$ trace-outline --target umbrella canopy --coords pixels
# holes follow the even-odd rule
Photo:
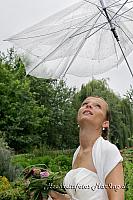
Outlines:
[[[127,57],[133,50],[133,12],[132,1],[110,0],[83,0],[49,17],[37,24],[7,39],[8,41],[13,42],[16,46],[21,48],[28,57],[28,62],[26,66],[26,73],[39,78],[49,78],[56,79],[62,77],[66,74],[69,74],[81,77],[86,77],[102,73],[120,65],[124,58],[120,48],[110,29],[110,23],[116,30],[122,50]],[[108,20],[105,11],[105,7],[109,18]]]

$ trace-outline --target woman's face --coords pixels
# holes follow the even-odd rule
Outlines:
[[[96,126],[96,128],[100,128],[105,127],[103,128],[108,128],[109,124],[108,120],[107,122],[106,116],[108,108],[108,104],[102,99],[98,97],[87,97],[83,102],[81,105],[80,109],[79,109],[77,118],[78,124],[81,126],[85,124],[83,123],[88,123],[92,125]]]

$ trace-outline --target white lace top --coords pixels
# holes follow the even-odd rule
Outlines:
[[[72,200],[108,200],[107,193],[105,187],[105,179],[106,177],[117,164],[123,160],[123,159],[117,147],[113,144],[106,140],[105,140],[101,137],[99,137],[95,142],[92,149],[92,157],[94,165],[96,169],[97,173],[91,171],[85,168],[79,168],[70,170],[66,175],[64,179],[64,186],[67,192],[70,196]],[[79,151],[80,147],[80,145],[75,152],[73,158],[73,164]]]

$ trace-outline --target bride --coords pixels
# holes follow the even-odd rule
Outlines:
[[[79,134],[79,139],[80,145],[75,152],[73,157],[72,168],[66,175],[64,179],[64,186],[67,192],[68,193],[64,195],[54,191],[50,191],[49,196],[54,200],[116,200],[124,200],[124,179],[122,163],[123,159],[120,154],[118,148],[107,140],[107,134],[109,126],[109,110],[108,105],[105,100],[99,97],[90,97],[85,98],[78,112],[77,121],[79,125],[80,129]]]

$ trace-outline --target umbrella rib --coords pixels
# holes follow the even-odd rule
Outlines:
[[[82,20],[82,21],[78,23],[79,25],[84,22],[86,22],[87,19],[86,19]],[[67,36],[69,32],[66,34],[65,35],[65,36],[62,41],[63,43],[63,41]],[[71,29],[72,26],[70,24],[70,27],[65,30],[70,29]],[[84,27],[84,25],[77,28],[79,28],[79,29],[83,27]],[[74,28],[73,27],[73,29],[74,29]]]
[[[16,40],[25,39],[30,39],[39,37],[46,36],[60,32],[64,31],[65,30],[74,29],[75,27],[74,28],[75,25],[64,29],[62,29],[58,31],[53,32],[46,34],[39,35],[27,37],[17,38],[11,39],[12,41]],[[85,21],[87,19],[85,19],[79,23],[77,23],[76,26],[81,23]],[[8,41],[8,39],[7,39],[3,41]],[[82,26],[83,27],[78,27],[80,28],[84,27]],[[73,27],[73,28],[72,29],[72,27]]]
[[[131,68],[128,62],[126,57],[122,48],[119,40],[117,40],[117,42],[121,51],[126,63],[132,77],[133,79],[133,73]],[[117,24],[117,25],[123,32],[130,41],[133,45],[133,42],[132,41],[122,28]]]
[[[93,3],[88,0],[82,0],[89,3],[97,7],[103,8],[101,7],[103,6],[98,6],[97,4]],[[115,2],[106,7],[107,8],[111,7],[117,3],[121,1],[119,0]]]
[[[119,46],[124,58],[128,68],[131,74],[131,75],[133,79],[133,74],[132,69],[131,69],[126,57],[123,50],[119,41],[117,41]],[[122,28],[118,25],[118,26],[123,32],[132,44],[133,44],[133,42],[132,41]]]
[[[66,70],[64,73],[63,77],[64,77],[71,65],[74,61],[80,51],[84,45],[86,40],[87,40],[88,36],[89,35],[91,30],[86,34],[85,38],[83,38],[82,42],[79,47],[76,53],[73,57]],[[94,25],[93,23],[93,27],[95,25],[100,17],[100,15],[96,20]]]
[[[54,32],[47,34],[42,35],[38,35],[30,37],[14,38],[12,39],[9,38],[9,39],[2,40],[5,41],[12,41],[22,39],[30,39],[38,37],[50,35],[51,34],[60,32],[64,30],[70,29],[70,27],[68,27],[68,28],[60,30],[61,31]],[[35,31],[41,29],[39,28],[37,29],[33,30]],[[80,7],[84,6],[82,5],[84,4],[80,5]],[[75,9],[76,11],[79,7]],[[82,22],[86,20],[87,19],[83,20]],[[79,23],[78,22],[78,24],[79,24]],[[35,26],[35,25],[34,24],[34,26]],[[32,27],[31,26],[31,28],[32,28]],[[33,32],[33,31],[32,30],[32,32]],[[21,33],[20,32],[20,34],[21,34]]]
[[[44,37],[49,35],[57,33],[65,30],[72,29],[76,28],[74,26],[76,25],[73,26],[71,26],[71,28],[69,27],[65,29],[62,29],[58,31],[53,32],[46,34],[39,35],[27,37],[16,38],[10,39],[10,38],[3,41],[12,41],[24,39],[30,39],[34,38],[43,37],[44,35]],[[76,26],[79,24],[79,25],[85,21],[87,19],[82,20],[80,23],[75,24],[77,25]],[[80,27],[79,28],[85,27],[84,26],[84,25]],[[98,27],[93,27],[95,28],[99,27],[97,26]],[[91,21],[93,19],[92,17]],[[84,33],[83,31],[82,33]],[[100,9],[99,8],[99,10],[100,10]],[[98,13],[97,12],[97,14],[98,14]],[[94,15],[94,17],[95,17],[95,16]],[[99,26],[100,26],[100,25],[99,24]],[[72,28],[72,27],[73,27],[74,28]]]
[[[103,10],[102,6],[99,6],[94,3],[93,3],[88,0],[83,0],[91,4],[96,6],[99,11],[106,17],[104,13],[102,12]],[[100,10],[100,8],[101,8],[101,9]]]
[[[119,5],[119,6],[122,5],[123,5],[123,3],[119,3],[120,1],[119,0],[112,6],[111,7],[115,7]],[[125,4],[128,4],[133,3],[133,1],[130,1],[129,3],[129,1]],[[110,6],[107,7],[109,8]],[[117,3],[118,1],[118,5]],[[128,8],[127,6],[126,8]]]
[[[72,36],[71,37],[71,38],[77,36],[81,34],[89,31],[95,29],[93,28],[97,28],[102,25],[104,26],[101,27],[96,31],[94,33],[98,31],[105,26],[108,22],[104,22],[106,23],[100,24],[96,26],[91,27],[91,29],[86,29],[88,30],[83,31]],[[100,12],[99,14],[100,14],[98,18],[99,19],[102,13],[100,9],[98,8]],[[87,23],[93,19],[95,16],[96,18],[96,14],[93,18],[90,18],[92,19],[87,22]],[[93,35],[93,34],[92,33],[92,35]]]
[[[88,0],[82,0],[89,3],[97,7],[98,9],[99,7],[102,8],[102,6],[100,6],[96,5],[98,4],[93,3]],[[121,0],[117,0],[119,1],[113,3],[108,6],[107,7],[107,8],[111,6],[116,4],[116,3],[120,1]]]
[[[117,41],[118,44],[122,53],[128,68],[133,79],[133,73],[131,68],[128,62],[123,50],[119,41]]]
[[[100,36],[99,42],[100,40],[98,50],[99,54],[98,52],[98,58],[99,58],[100,49],[101,45],[101,39],[102,35],[101,37],[102,33],[101,31]],[[103,31],[103,30],[102,29],[102,31]],[[98,60],[99,60],[100,59],[98,59]]]
[[[44,34],[44,35],[42,34],[42,35],[33,36],[32,37],[30,36],[30,37],[22,37],[22,38],[11,39],[13,42],[14,40],[20,40],[20,39],[32,39],[32,38],[37,38],[38,37],[46,36],[60,32],[68,29],[75,29],[71,27],[71,28],[69,27],[70,28],[62,29],[63,30],[55,31],[55,32],[51,32],[52,33]],[[112,20],[115,17],[115,19],[120,16],[122,16],[123,18],[129,19],[127,17],[122,16],[125,12],[127,12],[132,9],[133,7],[127,10],[128,10],[121,14],[121,15],[117,15],[117,13],[120,11],[121,8],[118,10],[117,13],[115,13],[115,15],[110,20]],[[101,11],[100,8],[98,6],[97,7]],[[89,2],[90,1],[84,0],[85,1]],[[3,41],[8,41],[8,39]],[[113,11],[109,11],[114,13]],[[133,21],[132,18],[131,21]],[[83,20],[82,22],[86,20]],[[94,27],[94,28],[97,28],[97,27]],[[93,4],[95,5],[94,3],[92,3]],[[76,36],[79,35],[77,34]],[[117,15],[117,17],[115,17]],[[126,3],[128,0],[125,3]],[[105,16],[104,14],[103,15]],[[81,32],[84,33],[84,32]],[[81,34],[81,33],[78,33]],[[82,27],[84,27],[82,26]],[[91,3],[91,2],[90,2]],[[123,6],[122,6],[123,7]],[[77,24],[78,25],[78,24]],[[99,25],[100,26],[100,25]],[[87,30],[88,31],[88,30]]]
[[[64,56],[61,61],[59,63],[56,70],[55,71],[55,75],[56,73],[56,72],[58,69],[62,61],[63,59],[64,61]],[[65,65],[67,65],[69,61],[69,56],[67,59],[67,62],[65,62]],[[81,22],[85,21],[87,20],[84,20]],[[68,48],[67,53],[69,50]],[[62,71],[61,75],[63,73]],[[78,23],[79,24],[82,22]],[[69,28],[70,30],[70,27]],[[81,27],[80,26],[80,28],[81,28]]]
[[[21,47],[21,49],[26,50],[30,54],[39,58],[40,57],[32,53],[32,52],[27,50],[28,50]],[[79,24],[79,25],[87,20],[85,19],[80,22],[80,23],[77,23],[77,26]],[[18,40],[20,39],[27,39],[28,37],[27,38],[19,38]],[[70,27],[66,29],[63,30],[67,30],[67,29],[70,29]],[[36,37],[41,37],[41,35]],[[47,35],[46,33],[45,35],[42,35],[43,36]],[[82,28],[83,26],[78,28]],[[34,38],[35,36],[33,37]],[[74,29],[74,28],[73,28]],[[62,30],[61,30],[62,31]],[[57,31],[58,32],[58,31]],[[51,33],[52,34],[52,33]],[[32,37],[31,37],[32,38]],[[15,39],[14,40],[15,40]],[[17,39],[16,39],[17,40]]]
[[[13,39],[11,39],[11,41],[14,41],[14,40],[21,40],[21,39],[32,39],[32,38],[45,37],[45,36],[48,36],[52,34],[58,33],[68,29],[73,29],[69,27],[70,28],[62,29],[63,30],[55,31],[55,32],[52,32],[47,34],[37,35],[36,36],[22,37],[21,38],[13,38]],[[3,41],[8,41],[8,39],[5,40]],[[73,28],[74,29],[74,28]]]
[[[94,33],[88,36],[90,37],[97,32],[107,24],[108,22],[102,25],[104,26],[101,27],[96,31]],[[118,15],[120,16],[124,14],[126,12],[127,12],[133,8],[133,7],[127,11],[123,12],[121,15]],[[118,10],[116,14],[115,12],[115,15],[109,20],[111,21],[118,12]],[[128,0],[125,2],[126,3]],[[101,11],[100,8],[99,10]],[[103,13],[102,14],[105,16]],[[122,7],[123,7],[123,6],[122,5]],[[119,10],[120,12],[120,9]],[[117,17],[118,17],[119,16],[117,16]]]
[[[117,27],[121,29],[122,31],[132,44],[133,44],[133,42],[130,38],[122,28],[122,27],[118,25],[118,24],[117,22]]]
[[[122,4],[123,6],[123,3],[120,3],[121,0],[119,0],[109,5],[107,8],[111,7],[115,7],[117,4],[118,2],[120,6]],[[129,2],[126,2],[127,4],[132,2],[133,1]],[[128,0],[128,1],[129,1],[130,0]],[[115,4],[116,4],[116,5],[115,6]]]
[[[133,9],[133,7],[132,7],[124,12],[118,15],[118,13],[122,8],[124,5],[122,5],[122,6],[116,13],[111,10],[107,10],[110,12],[114,13],[114,14],[113,18],[112,16],[109,17],[111,17],[110,21],[112,21],[112,20],[117,18],[121,16],[122,17],[131,21],[133,21],[133,20],[127,17],[126,17],[122,15],[129,11]],[[106,18],[106,15],[98,8],[102,13]],[[126,1],[125,3],[127,3]],[[127,1],[128,1],[129,0],[127,0]],[[108,8],[108,7],[107,6],[107,8]],[[114,19],[114,17],[115,17],[115,18]]]
[[[103,7],[96,5],[98,4],[93,3],[88,0],[82,0],[89,3],[97,7],[101,7],[101,8]]]
[[[117,17],[120,17],[120,16],[126,19],[128,19],[130,20],[133,21],[132,19],[129,18],[122,15],[125,14],[127,12],[133,9],[133,7],[129,8],[129,9],[122,13],[118,15],[118,12],[123,8],[124,5],[127,3],[128,0],[125,1],[124,4],[122,4],[121,8],[119,8],[119,10],[114,15],[113,17],[111,16],[111,18],[110,21],[112,21],[114,18],[115,17],[115,20]],[[113,11],[110,10],[107,10],[113,13],[114,13]],[[111,8],[111,5],[114,5],[112,4],[110,5]],[[106,17],[103,12],[103,14]],[[109,6],[107,8],[109,7]],[[115,16],[116,16],[116,17]]]
[[[133,77],[133,73],[128,62],[123,50],[119,41],[119,39],[114,26],[113,25],[111,21],[113,18],[112,16],[112,19],[110,19],[107,11],[106,8],[103,8],[103,10],[104,10],[107,17],[107,19],[109,23],[111,30],[118,44],[124,58],[126,62],[128,68],[130,72],[132,77]],[[115,15],[121,10],[119,9],[116,13]],[[125,1],[127,2],[129,0]]]
[[[128,1],[129,0],[126,0],[123,4],[114,15],[111,19],[112,21],[114,18],[120,11]],[[128,12],[130,10],[129,8]],[[127,11],[126,10],[126,12],[127,12]],[[124,14],[124,13],[123,12],[123,14]]]
[[[63,41],[61,42],[63,43],[61,43],[50,53],[44,58],[41,60],[43,61],[41,61],[35,66],[30,70],[28,74],[32,72],[34,70],[42,63],[50,56],[55,53],[56,50],[61,46],[69,39],[78,31],[82,28],[81,27],[78,29],[73,33],[72,34],[72,35],[67,38]],[[86,24],[90,21],[88,21],[84,24]],[[99,17],[98,18],[99,20]]]
[[[119,1],[120,3],[120,0],[119,0],[109,5],[107,8],[111,7],[115,7],[117,4],[118,2],[119,4],[120,5]]]
[[[131,8],[122,13],[116,17],[116,18],[120,16],[124,18],[126,17],[122,15],[133,9],[133,7],[131,7]],[[131,21],[133,20],[129,18]],[[112,20],[112,19],[111,18],[111,20]]]
[[[107,22],[105,23],[97,30],[88,36],[87,38],[91,37],[93,35],[104,27],[109,23]]]
[[[130,17],[124,16],[122,15],[126,13],[125,12],[127,12],[132,9],[133,9],[133,7],[129,9],[128,10],[123,13],[116,16],[115,17],[114,19],[118,19],[116,18],[120,17],[130,20],[128,21],[133,21],[133,19],[128,18]],[[114,13],[116,13],[111,10],[108,11],[111,12],[114,14]],[[110,17],[112,17],[111,14]],[[111,20],[112,20],[112,19],[111,18]]]
[[[105,22],[105,23],[95,26],[94,27],[81,32],[73,36],[71,36],[71,38],[79,35],[94,29],[99,27],[100,26],[100,27],[97,31],[93,32],[95,33],[105,26],[106,24],[107,26],[108,22]],[[102,24],[104,26],[101,27]],[[93,35],[92,33],[91,35]]]
[[[73,9],[73,11],[70,11],[69,14],[72,12],[77,10],[81,7],[83,6],[83,2],[82,4],[77,6],[77,7]],[[37,28],[33,30],[32,31],[32,32],[37,31],[43,28],[44,27],[41,27]],[[37,25],[42,24],[43,21],[43,24],[45,20],[48,19],[49,19],[49,17],[47,18],[42,21],[38,23],[37,24]],[[30,27],[31,28],[35,28],[36,24]],[[72,5],[66,8],[68,11],[68,8],[71,8],[72,6]],[[58,14],[56,12],[53,16],[52,14],[52,17]],[[28,27],[26,30],[29,32],[28,30],[30,29]],[[20,34],[24,32],[23,30],[22,32],[18,33]],[[66,9],[61,10],[64,11]],[[60,14],[61,11],[58,13]],[[51,17],[51,16],[50,15],[50,17]],[[26,31],[26,33],[27,33],[27,32]]]

